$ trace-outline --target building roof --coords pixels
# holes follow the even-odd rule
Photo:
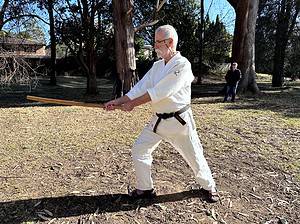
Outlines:
[[[45,44],[43,43],[31,40],[24,39],[20,38],[10,37],[2,36],[4,37],[0,37],[0,44],[4,44],[19,45],[33,45],[44,46]]]

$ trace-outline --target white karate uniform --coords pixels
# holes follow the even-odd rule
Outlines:
[[[162,119],[158,125],[156,133],[152,131],[158,118],[155,114],[143,130],[132,148],[132,155],[136,173],[137,183],[136,188],[142,190],[148,190],[153,188],[153,182],[151,176],[152,153],[157,147],[162,140],[170,142],[184,158],[193,171],[197,182],[206,190],[215,190],[215,184],[209,167],[203,153],[203,149],[197,133],[191,109],[188,110],[179,115],[187,123],[183,125],[174,117],[166,119]],[[178,52],[165,66],[165,60],[160,60],[154,63],[152,67],[138,83],[126,94],[130,99],[134,99],[145,94],[147,91],[150,96],[152,105],[152,109],[154,113],[169,113],[177,111],[191,103],[191,83],[194,78],[191,68],[190,62]]]

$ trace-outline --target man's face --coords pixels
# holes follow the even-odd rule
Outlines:
[[[155,41],[154,45],[155,51],[156,52],[158,57],[161,58],[165,59],[168,56],[169,52],[170,38],[165,38],[163,34],[160,32],[159,32],[155,34]]]
[[[232,64],[231,68],[232,66],[232,70],[236,70],[237,68],[237,64]]]

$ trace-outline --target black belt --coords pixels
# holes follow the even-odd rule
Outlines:
[[[156,133],[156,132],[158,125],[161,121],[161,119],[166,119],[174,117],[183,125],[187,124],[186,123],[179,115],[181,114],[190,108],[190,105],[188,105],[184,107],[183,108],[176,112],[169,113],[165,113],[159,114],[161,113],[156,113],[156,114],[158,118],[158,119],[155,124],[153,130],[154,133]]]

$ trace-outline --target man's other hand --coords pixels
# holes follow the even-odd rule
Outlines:
[[[128,111],[128,112],[133,110],[135,106],[134,105],[132,101],[128,101],[130,102],[127,102],[121,105],[121,110],[124,111]]]

